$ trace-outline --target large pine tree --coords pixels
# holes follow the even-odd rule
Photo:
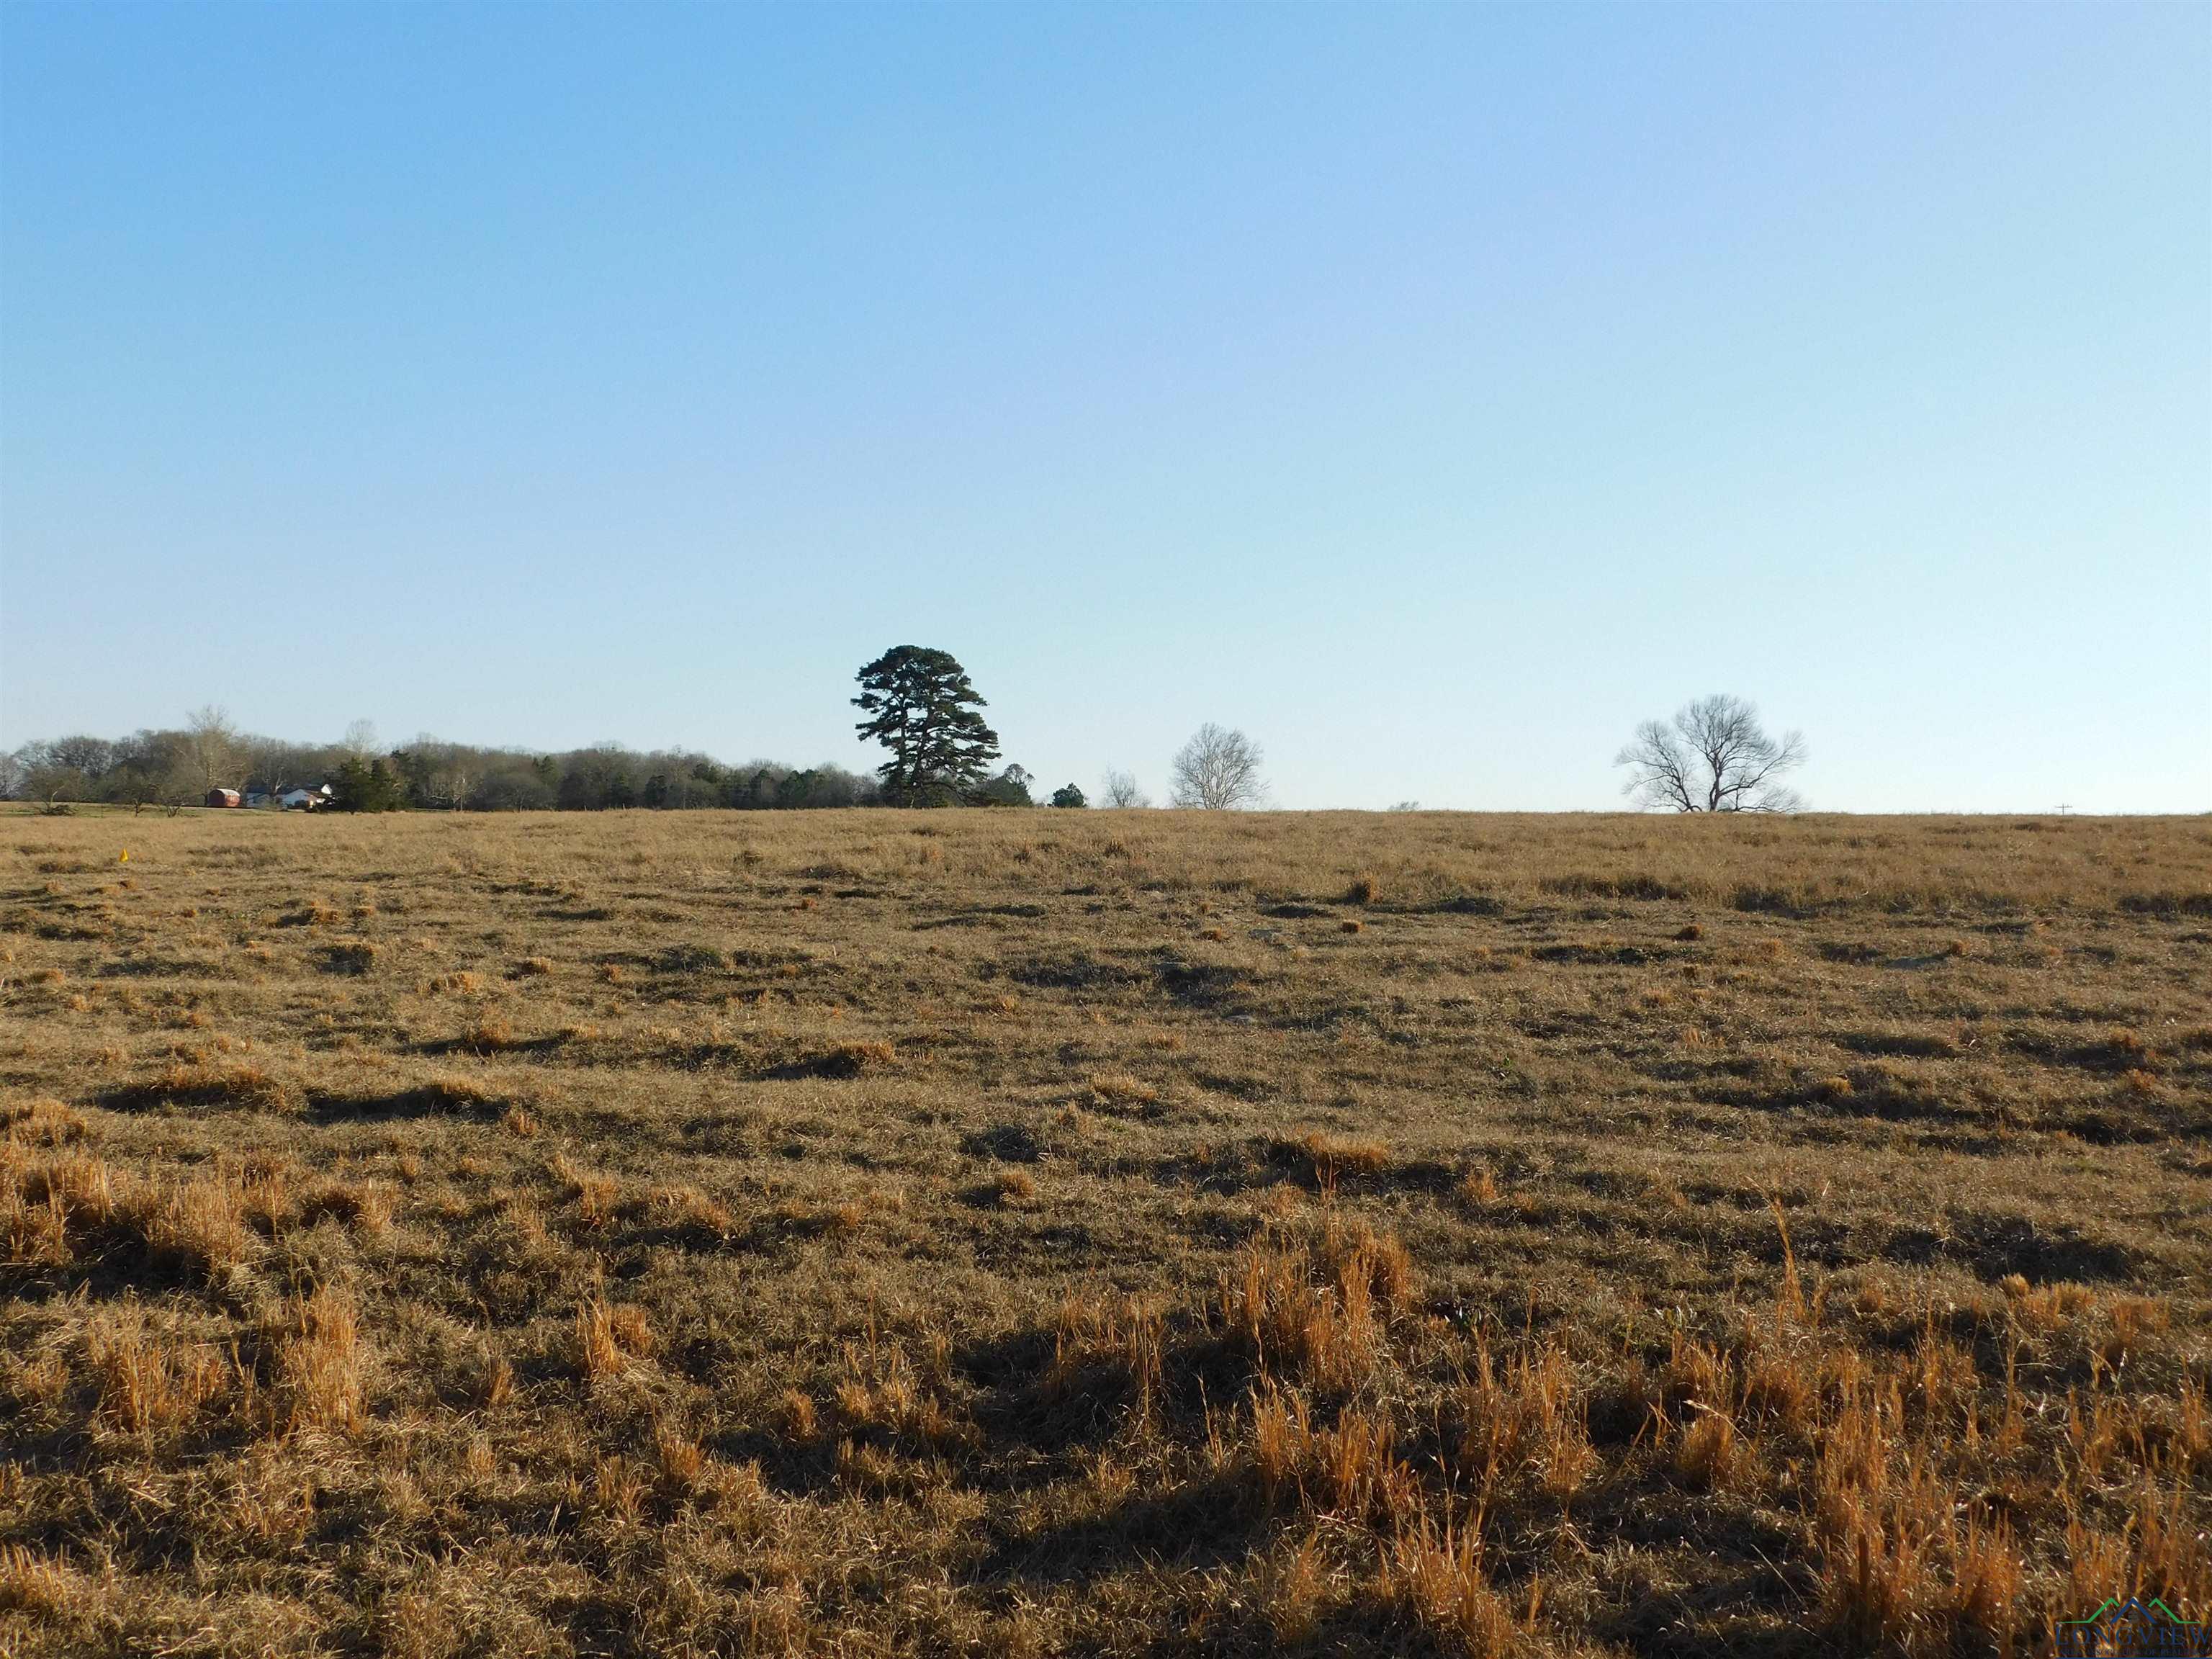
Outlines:
[[[982,781],[999,752],[997,735],[977,712],[986,705],[961,665],[947,652],[900,645],[862,668],[856,678],[864,690],[852,702],[872,717],[855,727],[861,737],[880,742],[892,756],[878,770],[886,802],[896,805],[945,805],[961,799]]]

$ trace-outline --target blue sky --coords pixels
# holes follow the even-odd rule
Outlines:
[[[2212,10],[2199,7],[106,7],[0,5],[0,740],[170,723],[213,701],[254,730],[333,738],[349,721],[543,750],[604,739],[872,766],[851,732],[853,671],[892,643],[939,645],[969,666],[1012,757],[1054,784],[1121,765],[1160,793],[1168,755],[1203,720],[1251,732],[1280,805],[1605,808],[1619,802],[1611,757],[1636,720],[1723,689],[1808,736],[1805,794],[1833,810],[2199,810],[2212,806]]]

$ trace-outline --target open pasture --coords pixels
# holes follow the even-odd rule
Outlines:
[[[21,816],[0,823],[0,1651],[46,1654],[2028,1653],[2115,1592],[2212,1607],[2212,825],[2203,821],[852,811],[429,817]]]

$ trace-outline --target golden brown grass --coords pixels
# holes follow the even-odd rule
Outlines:
[[[840,814],[0,820],[0,1652],[686,1654],[2031,1654],[2051,1624],[2120,1593],[2212,1612],[2212,836],[2201,820],[1893,820],[854,812]]]

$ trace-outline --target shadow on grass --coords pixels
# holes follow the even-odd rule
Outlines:
[[[2043,1225],[2025,1217],[1978,1214],[1955,1218],[1944,1230],[1906,1225],[1892,1232],[1881,1253],[1887,1260],[1920,1267],[1946,1258],[1966,1267],[1985,1281],[1994,1283],[2016,1273],[2033,1283],[2129,1281],[2139,1270],[2135,1253],[2118,1243],[2089,1236],[2070,1225]]]
[[[323,1127],[345,1122],[370,1122],[443,1118],[488,1121],[498,1117],[512,1103],[507,1098],[463,1082],[440,1080],[381,1094],[344,1096],[311,1092],[307,1097],[306,1115],[310,1121]]]
[[[1243,1561],[1264,1543],[1270,1525],[1267,1511],[1247,1486],[1231,1477],[1214,1477],[1132,1495],[1103,1512],[1048,1524],[1025,1533],[995,1540],[972,1570],[971,1583],[1079,1587],[1136,1568],[1205,1571]]]

